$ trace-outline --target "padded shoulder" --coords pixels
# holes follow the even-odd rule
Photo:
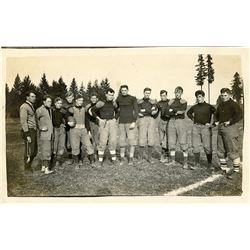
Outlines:
[[[73,107],[69,107],[71,108],[68,108],[68,112],[72,114],[74,113]]]
[[[181,104],[186,104],[188,102],[186,100],[181,98],[180,101]]]
[[[87,104],[85,108],[87,111],[91,106],[91,104]]]
[[[157,101],[154,99],[150,99],[149,102],[153,105],[157,104]]]
[[[171,105],[174,101],[176,99],[170,99],[169,101],[169,105]]]
[[[105,103],[102,101],[98,101],[96,104],[96,106],[98,109],[103,107]]]
[[[145,101],[142,99],[138,99],[137,102],[139,104],[141,104]]]

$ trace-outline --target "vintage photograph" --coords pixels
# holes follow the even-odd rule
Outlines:
[[[106,48],[15,48],[2,47],[2,73],[5,86],[5,115],[6,159],[5,176],[7,197],[107,197],[162,196],[211,197],[242,196],[244,192],[243,183],[246,166],[244,150],[245,145],[244,120],[246,112],[246,86],[248,79],[248,48],[206,47],[156,47]]]

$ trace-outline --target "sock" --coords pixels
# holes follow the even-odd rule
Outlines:
[[[210,165],[212,162],[212,154],[206,154],[207,160]]]
[[[144,146],[140,146],[139,149],[139,155],[142,160],[143,158],[143,156],[145,147]]]
[[[227,170],[228,169],[226,159],[219,159],[221,168],[223,170]]]
[[[121,147],[120,150],[120,157],[123,158],[125,157],[125,147]]]
[[[133,158],[134,156],[135,146],[130,146],[129,158]]]
[[[99,162],[103,162],[104,152],[105,151],[98,151],[98,154]]]
[[[184,163],[187,163],[188,161],[188,152],[187,151],[183,151],[184,161]]]
[[[195,162],[198,163],[199,163],[200,159],[200,153],[194,153]]]
[[[110,153],[112,161],[115,161],[116,159],[116,151],[114,150],[110,150]]]
[[[235,172],[239,172],[240,170],[240,158],[237,158],[233,160],[233,164],[234,170]]]
[[[171,161],[175,161],[175,150],[170,150],[170,157]]]

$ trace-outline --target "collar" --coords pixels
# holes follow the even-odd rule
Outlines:
[[[79,106],[75,105],[75,108],[79,109],[79,110],[83,108],[83,106]]]

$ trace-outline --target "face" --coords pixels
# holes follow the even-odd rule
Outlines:
[[[179,90],[175,90],[174,94],[175,92],[175,98],[180,99],[183,93],[183,92]]]
[[[196,99],[198,103],[203,103],[204,101],[204,95],[203,97],[200,93],[196,98]]]
[[[92,104],[96,104],[98,100],[98,98],[97,97],[93,95],[94,96],[91,96],[90,100]]]
[[[74,96],[72,95],[67,97],[66,98],[66,99],[68,103],[72,103],[74,99]]]
[[[114,93],[108,92],[106,95],[107,100],[109,101],[113,101],[114,99]]]
[[[151,94],[151,91],[145,91],[144,93],[144,97],[145,99],[149,99]]]
[[[27,101],[29,101],[29,102],[34,104],[36,100],[36,95],[33,93],[29,93],[31,94],[27,97]]]
[[[80,98],[76,99],[76,105],[79,106],[83,106],[83,98]]]
[[[167,95],[168,94],[164,93],[160,95],[162,101],[166,101],[167,99]]]
[[[128,95],[128,89],[126,88],[122,88],[121,90],[121,94],[124,96]]]
[[[227,93],[222,93],[221,96],[222,101],[225,102],[229,100],[230,99],[230,95]]]
[[[61,109],[62,107],[62,101],[60,100],[55,103],[55,107],[58,109]]]
[[[44,103],[44,106],[50,108],[52,104],[52,102],[51,98],[47,98],[43,103]]]

